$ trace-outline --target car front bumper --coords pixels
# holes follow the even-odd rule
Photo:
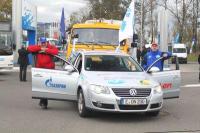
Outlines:
[[[162,108],[163,100],[163,94],[151,94],[150,96],[146,97],[139,97],[139,99],[147,99],[147,104],[143,105],[122,105],[120,102],[120,100],[123,98],[132,99],[135,97],[119,97],[114,94],[115,93],[107,94],[97,94],[93,92],[88,92],[88,97],[86,100],[86,107],[91,109],[93,110],[109,112],[130,112],[144,112],[157,111],[161,109]]]

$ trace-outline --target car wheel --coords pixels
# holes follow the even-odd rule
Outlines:
[[[158,116],[160,111],[153,111],[151,112],[146,112],[146,115],[150,117],[154,117]]]
[[[88,115],[88,110],[85,105],[85,101],[84,97],[83,92],[82,90],[79,90],[78,95],[78,111],[80,116],[83,117],[87,117]]]

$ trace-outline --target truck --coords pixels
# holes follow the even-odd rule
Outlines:
[[[173,44],[172,49],[172,54],[173,56],[177,56],[180,63],[184,63],[187,64],[187,49],[186,45],[181,43],[176,43],[178,44]],[[175,61],[175,58],[172,58],[172,63],[176,62]]]
[[[13,62],[14,58],[13,51],[14,46],[12,38],[13,38],[11,23],[9,22],[0,22],[0,71],[8,71],[13,69],[14,65],[14,60]]]
[[[121,21],[115,20],[88,20],[84,23],[76,24],[74,24],[70,30],[69,39],[68,37],[67,53],[66,55],[67,59],[69,58],[73,49],[77,51],[80,50],[84,50],[88,51],[92,50],[103,51],[113,51],[117,49],[117,48],[124,52],[124,53],[128,53],[130,46],[128,39],[123,40],[120,45],[119,47],[119,37],[118,39],[120,26]],[[75,46],[74,43],[73,43],[76,38]]]

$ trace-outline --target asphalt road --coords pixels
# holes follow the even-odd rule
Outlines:
[[[91,117],[87,118],[80,118],[78,114],[76,104],[69,102],[54,101],[50,101],[48,110],[42,110],[38,105],[39,100],[31,100],[31,77],[29,72],[28,75],[28,82],[19,82],[18,76],[18,72],[6,73],[0,73],[0,133],[80,133],[128,133],[171,132],[200,132],[200,87],[190,87],[190,84],[199,84],[198,79],[198,64],[188,64],[186,65],[181,65],[182,75],[182,81],[181,94],[179,99],[165,100],[163,109],[158,117],[147,117],[142,114],[122,114],[100,113],[94,113]],[[189,86],[184,86],[189,84]]]

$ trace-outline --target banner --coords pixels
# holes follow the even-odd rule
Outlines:
[[[128,9],[127,10],[127,11],[121,25],[119,32],[119,42],[123,41],[124,39],[131,38],[133,37],[134,25],[134,19],[135,19],[134,15],[135,5],[135,1],[133,0],[132,1]]]
[[[27,2],[27,0],[22,0],[22,28],[25,30],[36,30],[37,26],[37,10],[36,6],[33,5]]]

